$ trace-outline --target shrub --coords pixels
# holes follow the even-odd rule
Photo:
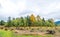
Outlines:
[[[39,28],[36,29],[39,30]]]
[[[20,30],[25,30],[22,28],[20,28]]]
[[[0,28],[1,29],[3,29],[3,27]]]
[[[30,31],[30,32],[34,32],[34,31],[33,27]]]
[[[11,31],[13,30],[15,29],[11,29]]]
[[[9,29],[5,28],[6,31]]]
[[[18,33],[16,30],[15,33]]]

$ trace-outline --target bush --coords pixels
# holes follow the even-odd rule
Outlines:
[[[34,31],[33,27],[30,31],[30,32],[34,32]]]
[[[18,30],[20,30],[20,28],[18,27],[15,28]]]
[[[9,29],[5,28],[6,31]]]
[[[15,33],[18,33],[16,30]]]
[[[0,28],[1,29],[3,29],[3,27]]]
[[[36,29],[39,30],[39,28]]]
[[[25,30],[22,28],[20,28],[20,30]]]
[[[29,28],[24,28],[27,30],[29,30]]]
[[[11,31],[13,30],[15,29],[11,29]]]

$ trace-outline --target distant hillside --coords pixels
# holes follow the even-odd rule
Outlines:
[[[60,25],[60,21],[56,21],[55,23],[56,25]]]

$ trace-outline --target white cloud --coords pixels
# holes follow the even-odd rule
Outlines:
[[[18,16],[19,13],[18,10],[23,11],[26,7],[25,8],[25,3],[22,1],[18,2],[15,4],[12,2],[8,0],[2,0],[0,3],[1,3],[2,9],[0,11],[2,16]]]
[[[56,15],[59,14],[60,11],[59,10],[60,10],[60,1],[59,0],[49,0],[47,1],[47,0],[0,0],[1,7],[0,7],[0,16],[4,16],[5,17],[7,16],[8,17],[8,16],[11,16],[11,17],[17,17],[17,16],[20,16],[23,15],[24,16],[29,14],[29,15],[33,13],[33,14],[38,15],[39,14],[41,17],[45,17],[47,20],[48,18],[55,18],[55,16],[58,17],[59,15]],[[58,18],[56,18],[57,20]],[[59,12],[57,13],[57,12]],[[52,14],[52,13],[54,13]],[[49,17],[47,18],[47,17]],[[2,8],[1,8],[2,7]]]

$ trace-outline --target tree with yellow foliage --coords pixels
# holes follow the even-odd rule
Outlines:
[[[34,15],[32,14],[30,17],[31,23],[32,21],[32,26],[34,26],[34,24],[36,21],[36,19]]]

